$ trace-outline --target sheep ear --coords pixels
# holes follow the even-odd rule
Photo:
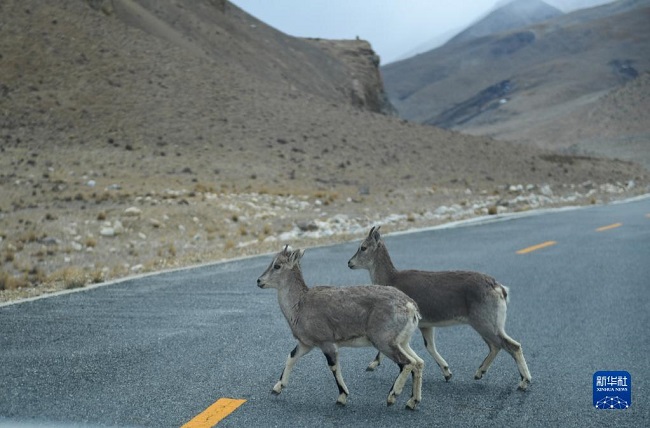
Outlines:
[[[297,249],[293,251],[292,251],[289,257],[290,262],[293,266],[294,265],[298,264],[304,254],[305,250],[301,249]]]
[[[381,237],[379,230],[381,226],[376,226],[371,230],[370,234],[375,241],[378,243]]]

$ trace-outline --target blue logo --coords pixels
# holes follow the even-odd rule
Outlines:
[[[630,407],[632,403],[631,397],[632,381],[631,375],[626,371],[599,371],[593,374],[593,404],[596,409],[614,410],[615,409],[626,409]]]

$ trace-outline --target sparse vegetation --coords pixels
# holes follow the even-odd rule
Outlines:
[[[15,290],[21,288],[27,287],[29,284],[27,280],[24,275],[19,276],[15,276],[8,273],[4,271],[0,270],[0,290]]]
[[[229,239],[225,241],[224,245],[224,249],[227,251],[228,251],[232,250],[235,246],[235,241],[231,239]]]
[[[51,280],[62,283],[63,289],[71,289],[83,287],[87,284],[88,278],[86,274],[82,268],[71,266],[69,266],[55,272],[51,275]]]
[[[5,262],[10,263],[14,261],[15,259],[15,253],[13,250],[9,249],[8,248],[5,252],[4,259]]]

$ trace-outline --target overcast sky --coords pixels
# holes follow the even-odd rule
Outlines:
[[[498,3],[504,3],[504,0],[476,0],[460,1],[438,0],[229,0],[233,3],[267,24],[291,36],[336,39],[353,39],[358,36],[370,42],[374,50],[381,58],[381,63],[385,64],[415,53],[418,47],[430,44],[431,41],[459,30],[486,14]],[[612,0],[550,0],[546,2],[553,5],[585,2],[604,3]]]

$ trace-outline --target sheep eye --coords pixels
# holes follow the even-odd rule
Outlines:
[[[281,268],[281,265],[279,264],[274,264],[273,268],[277,270]]]
[[[360,249],[362,251],[366,251],[367,249],[367,247],[363,246],[361,246]]]

